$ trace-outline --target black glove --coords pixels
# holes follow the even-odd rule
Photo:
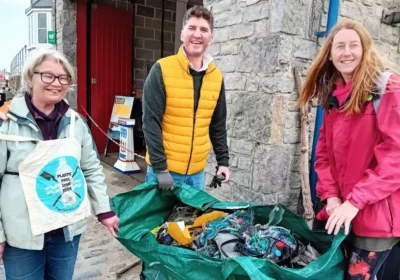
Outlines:
[[[174,183],[173,179],[168,170],[164,170],[166,171],[157,172],[158,187],[163,190],[173,190],[174,188]]]
[[[221,182],[225,180],[225,175],[223,172],[221,175],[217,175],[218,169],[218,165],[216,168],[216,172],[215,176],[214,176],[212,181],[209,186],[209,188],[217,188],[218,186],[221,187]]]

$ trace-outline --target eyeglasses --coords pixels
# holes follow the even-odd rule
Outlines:
[[[71,83],[71,76],[67,75],[62,75],[56,76],[52,74],[48,73],[38,72],[34,72],[34,74],[38,74],[41,75],[41,81],[44,83],[48,84],[52,84],[55,80],[55,79],[59,79],[58,80],[61,85],[70,85]]]

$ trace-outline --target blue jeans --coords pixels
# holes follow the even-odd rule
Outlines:
[[[73,241],[65,242],[63,231],[57,230],[56,232],[45,234],[44,247],[42,250],[29,250],[16,248],[6,244],[3,256],[3,260],[5,268],[6,278],[8,280],[65,280],[71,280],[73,276],[80,238],[80,235],[74,237]]]
[[[176,182],[182,182],[200,190],[204,190],[204,186],[205,182],[204,178],[205,174],[204,170],[192,175],[185,175],[173,172],[170,172],[171,175],[175,183]],[[157,176],[151,166],[147,166],[146,182],[148,182],[153,180],[157,181]]]

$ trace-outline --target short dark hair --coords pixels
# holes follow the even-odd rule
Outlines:
[[[209,23],[211,31],[213,31],[214,25],[214,17],[211,11],[206,8],[202,6],[194,6],[187,10],[183,19],[183,26],[185,26],[190,18],[195,17],[204,19]]]

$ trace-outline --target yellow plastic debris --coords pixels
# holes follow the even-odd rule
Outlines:
[[[220,211],[215,211],[208,213],[201,216],[197,218],[196,219],[193,224],[193,225],[188,226],[189,229],[203,226],[204,225],[208,225],[208,223],[220,218],[221,218],[227,215],[227,213]]]

